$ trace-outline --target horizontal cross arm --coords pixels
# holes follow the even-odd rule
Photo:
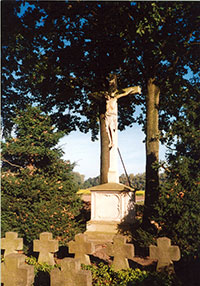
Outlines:
[[[136,87],[132,87],[124,88],[122,91],[122,93],[119,93],[121,91],[118,91],[118,93],[116,96],[117,99],[128,95],[131,94],[137,93],[141,94],[141,90],[140,86],[134,86]]]

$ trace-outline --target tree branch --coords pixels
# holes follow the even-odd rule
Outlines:
[[[161,165],[161,169],[162,167],[166,172],[171,173],[171,170],[167,167],[165,166],[165,162]]]
[[[181,56],[177,56],[175,60],[174,61],[173,63],[172,61],[172,65],[168,68],[168,72],[173,70],[175,67],[180,57]],[[186,40],[187,44],[192,36],[192,32],[187,36]],[[187,52],[188,54],[188,51]]]
[[[15,164],[14,164],[3,158],[2,157],[2,161],[7,163],[12,166],[20,168],[21,168],[23,167]]]

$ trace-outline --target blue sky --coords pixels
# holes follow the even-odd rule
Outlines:
[[[90,133],[86,134],[77,131],[71,133],[60,140],[59,146],[61,146],[65,154],[64,153],[63,159],[72,161],[70,163],[76,163],[75,171],[85,175],[85,179],[98,176],[100,173],[100,140],[92,142]],[[136,174],[145,172],[145,145],[142,141],[144,140],[145,136],[141,130],[141,126],[134,124],[133,127],[127,129],[123,131],[118,131],[118,144],[126,169],[128,174],[132,173],[136,175]],[[160,160],[164,160],[166,148],[164,146],[160,146]],[[119,174],[124,173],[123,166],[118,158]]]

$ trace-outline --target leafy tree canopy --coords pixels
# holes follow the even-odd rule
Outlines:
[[[160,123],[169,123],[172,114],[176,117],[184,99],[184,91],[189,83],[184,77],[188,72],[188,68],[196,75],[199,71],[198,57],[199,33],[198,2],[94,2],[44,2],[4,1],[2,5],[4,10],[2,22],[3,40],[3,55],[2,70],[4,107],[3,111],[4,123],[6,129],[10,127],[9,117],[14,113],[14,106],[23,106],[24,102],[30,101],[39,102],[42,108],[51,113],[52,118],[59,128],[68,132],[78,127],[85,132],[92,128],[94,139],[98,131],[98,107],[88,94],[107,90],[107,82],[106,78],[110,72],[115,72],[118,76],[118,82],[119,88],[140,84],[143,90],[143,96],[139,97],[130,96],[120,100],[119,113],[119,128],[123,129],[126,125],[131,125],[134,120],[135,104],[144,103],[148,78],[152,78],[161,86],[160,117]],[[26,8],[24,13],[20,12],[22,3]]]
[[[50,114],[53,121],[59,130],[63,130],[67,133],[78,128],[83,132],[92,131],[92,139],[96,139],[99,129],[99,122],[102,123],[105,112],[105,96],[108,89],[108,75],[113,72],[118,78],[118,91],[129,86],[138,85],[142,86],[142,96],[136,96],[130,95],[119,100],[119,130],[131,125],[136,119],[134,113],[136,104],[142,104],[142,112],[137,121],[142,124],[146,135],[146,190],[144,223],[147,224],[152,205],[158,198],[158,188],[159,182],[158,171],[152,167],[159,159],[159,141],[169,139],[163,136],[168,131],[173,120],[177,120],[183,111],[183,103],[187,101],[189,95],[192,96],[192,79],[199,76],[199,2],[166,1],[126,2],[77,2],[73,1],[65,2],[46,2],[42,1],[32,2],[16,1],[18,2],[3,2],[4,15],[4,30],[2,46],[3,62],[2,80],[3,84],[3,104],[4,108],[3,113],[5,132],[12,125],[9,120],[14,110],[15,105],[20,106],[29,101],[39,104],[41,108]],[[106,180],[106,174],[102,170],[107,170],[106,161],[106,148],[101,152],[101,182]],[[97,94],[101,96],[100,104],[94,99]],[[26,10],[20,12],[22,2],[25,3]],[[104,132],[104,138],[104,142],[108,133]]]

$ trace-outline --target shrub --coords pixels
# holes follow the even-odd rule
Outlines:
[[[188,99],[181,105],[181,109],[177,115],[177,120],[171,122],[170,131],[168,135],[168,141],[169,147],[167,155],[167,166],[165,174],[165,181],[160,188],[160,194],[158,202],[154,206],[156,211],[154,217],[151,217],[152,227],[146,232],[141,227],[137,232],[136,240],[142,244],[147,246],[154,241],[156,237],[163,236],[169,237],[173,243],[179,246],[181,250],[182,258],[189,260],[200,255],[200,168],[200,131],[199,127],[200,117],[199,85],[195,82],[188,95]]]
[[[174,149],[168,152],[167,158],[169,167],[167,174],[167,183],[165,183],[161,189],[159,201],[156,207],[157,211],[157,215],[154,219],[160,226],[159,235],[165,235],[172,239],[172,241],[181,247],[182,256],[197,256],[200,252],[200,171],[200,131],[199,127],[200,117],[200,106],[198,85],[197,87],[195,83],[196,88],[192,91],[187,103],[183,105],[178,120],[172,125],[171,132],[178,137],[174,145]]]
[[[92,285],[95,286],[104,286],[102,285],[109,286],[151,286],[176,286],[180,285],[177,279],[174,274],[170,274],[166,272],[160,272],[162,273],[155,272],[151,272],[143,270],[137,269],[132,269],[130,268],[126,270],[114,271],[113,268],[107,265],[101,263],[98,265],[82,265],[83,269],[91,270],[92,274]]]
[[[28,265],[30,265],[34,266],[34,272],[36,276],[39,271],[43,272],[47,272],[50,273],[52,269],[57,268],[59,268],[59,266],[60,265],[56,264],[53,266],[48,264],[44,262],[38,262],[36,258],[32,256],[30,257],[26,257],[26,260],[25,260]]]
[[[50,118],[41,112],[38,108],[29,107],[23,112],[19,112],[19,114],[14,120],[16,126],[15,137],[7,137],[2,145],[3,168],[2,173],[2,236],[7,231],[13,231],[18,232],[19,236],[23,237],[26,246],[32,244],[33,239],[37,239],[40,233],[46,231],[52,232],[55,239],[59,240],[62,245],[72,239],[74,235],[83,229],[81,222],[76,219],[79,214],[82,207],[81,201],[77,194],[77,188],[74,182],[72,173],[73,165],[61,159],[62,154],[62,150],[56,146],[63,134],[55,131],[55,128],[51,126]]]

